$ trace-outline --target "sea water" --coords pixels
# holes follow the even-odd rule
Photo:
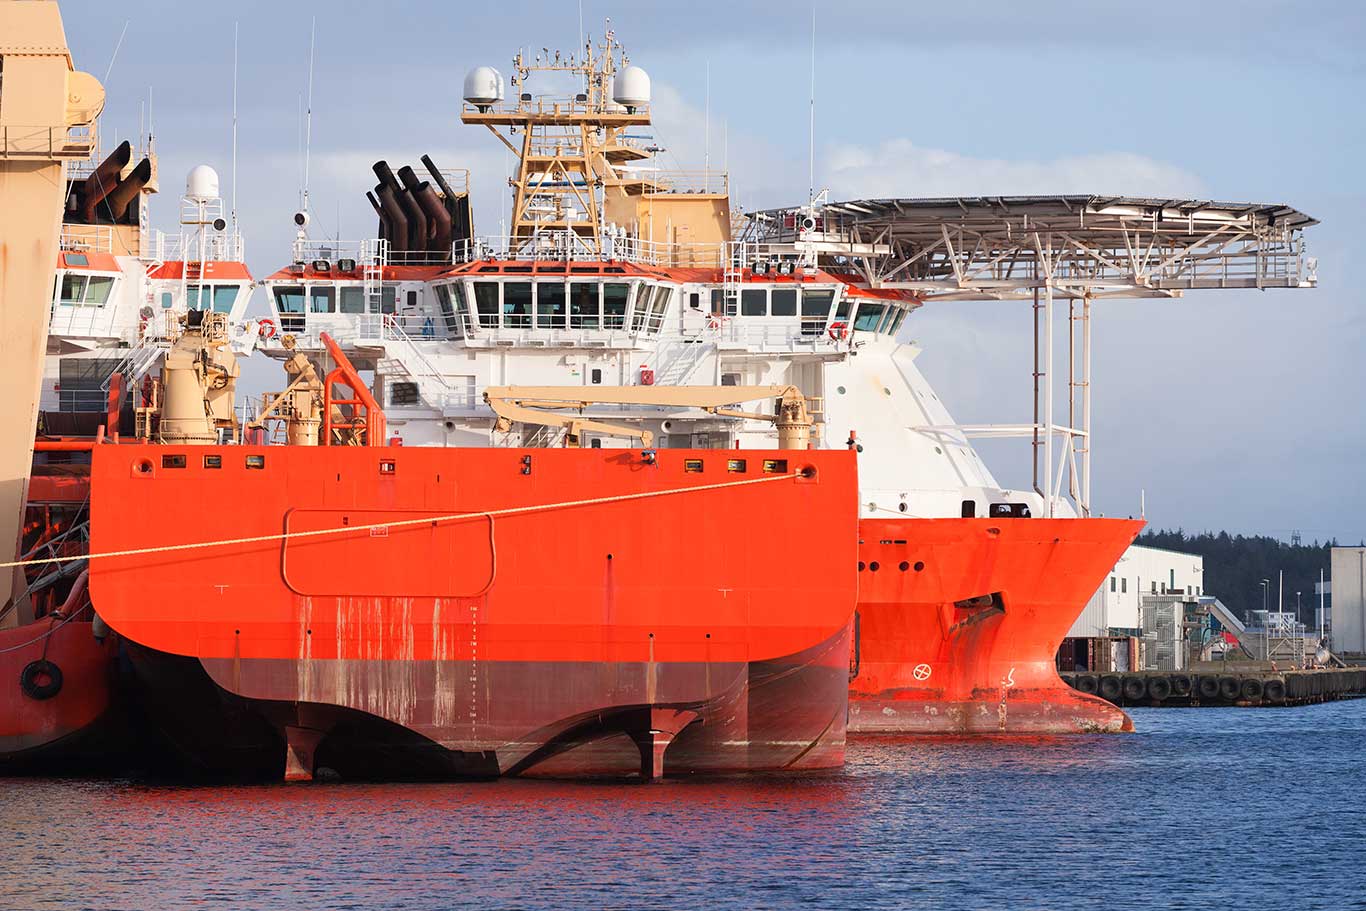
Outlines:
[[[852,740],[845,770],[819,775],[668,781],[654,785],[520,781],[412,785],[306,784],[236,787],[181,786],[134,781],[0,779],[0,908],[168,909],[173,908],[333,909],[542,908],[1171,908],[1366,909],[1366,699],[1299,708],[1134,710],[1137,734],[1119,736],[968,738],[884,737]]]

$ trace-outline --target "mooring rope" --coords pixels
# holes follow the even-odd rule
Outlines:
[[[6,568],[172,552],[357,532],[381,528],[388,529],[419,525],[430,525],[593,505],[744,486],[798,478],[799,474],[792,472],[742,480],[638,493],[508,508],[497,510],[448,514],[421,518],[294,532],[286,532],[210,541],[24,560],[18,560],[0,563],[0,569]]]

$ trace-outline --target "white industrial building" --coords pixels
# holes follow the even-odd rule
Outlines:
[[[1203,560],[1200,556],[1152,547],[1131,545],[1097,592],[1093,595],[1067,635],[1071,637],[1101,637],[1117,635],[1140,635],[1142,595],[1181,595],[1193,601],[1204,594]]]
[[[1331,551],[1331,649],[1334,654],[1366,655],[1366,561],[1366,547],[1334,547]]]

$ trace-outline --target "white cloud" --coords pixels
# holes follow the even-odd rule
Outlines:
[[[1202,194],[1202,182],[1196,176],[1177,167],[1136,154],[1124,152],[1099,153],[1040,161],[976,158],[947,150],[921,146],[907,138],[894,138],[870,147],[846,144],[829,147],[822,170],[836,197],[1026,195],[1060,193],[1082,193],[1195,197]]]

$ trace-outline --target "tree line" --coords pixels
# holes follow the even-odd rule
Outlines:
[[[1226,532],[1189,534],[1178,529],[1146,531],[1139,536],[1137,544],[1199,555],[1204,559],[1204,593],[1216,596],[1245,621],[1249,611],[1263,608],[1263,580],[1267,580],[1265,606],[1272,611],[1277,608],[1278,574],[1284,571],[1284,608],[1292,613],[1296,611],[1296,591],[1300,593],[1299,620],[1311,627],[1315,626],[1318,597],[1314,590],[1321,571],[1326,579],[1330,570],[1330,548],[1337,545],[1336,541],[1290,544],[1272,537],[1231,535]]]

